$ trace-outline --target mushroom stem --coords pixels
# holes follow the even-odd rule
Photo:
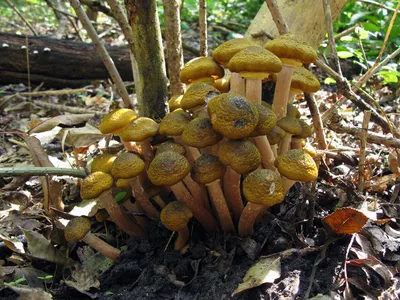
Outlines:
[[[146,167],[147,170],[149,166],[154,157],[154,152],[150,142],[151,139],[150,138],[138,143],[141,147],[142,151],[142,155],[143,155]]]
[[[218,226],[216,221],[209,211],[200,204],[194,201],[193,197],[181,181],[170,187],[176,197],[178,201],[179,201],[186,205],[192,211],[194,216],[202,225],[208,232],[212,232],[217,230]]]
[[[242,78],[239,73],[233,72],[231,73],[230,92],[232,94],[236,94],[238,95],[245,96],[246,92],[245,85],[245,79]]]
[[[273,109],[276,115],[278,120],[286,116],[286,109],[288,101],[292,75],[295,67],[289,66],[284,64],[282,69],[280,73],[278,73],[275,90],[273,102]]]
[[[135,142],[126,141],[122,141],[122,138],[121,140],[125,148],[128,152],[134,152],[139,153],[139,150]]]
[[[246,98],[251,102],[254,104],[261,104],[262,98],[262,80],[260,79],[247,78],[246,81]]]
[[[236,231],[232,219],[230,212],[228,207],[220,184],[220,180],[218,179],[211,183],[206,185],[208,190],[210,194],[210,197],[214,205],[218,215],[221,226],[223,231],[227,233],[235,233]]]
[[[285,193],[287,193],[290,189],[296,182],[297,181],[294,181],[283,176],[282,175],[282,180]]]
[[[193,197],[195,201],[196,201],[204,207],[209,211],[211,211],[207,192],[205,188],[201,186],[196,182],[192,179],[190,174],[188,174],[183,180],[184,184],[186,185]]]
[[[296,91],[292,89],[291,88],[289,94],[288,99],[288,103],[293,103],[295,99],[297,94],[298,94],[297,91]]]
[[[231,167],[227,166],[227,170],[225,174],[223,179],[223,183],[224,193],[227,205],[228,205],[229,209],[232,213],[235,224],[239,222],[240,217],[244,208],[243,202],[240,191],[240,183],[241,175],[232,169]]]
[[[291,145],[291,149],[301,149],[303,148],[302,144],[302,140],[301,138],[293,137],[292,136]]]
[[[150,201],[141,184],[140,185],[140,180],[138,176],[129,179],[129,182],[133,191],[135,195],[136,200],[140,205],[143,209],[149,218],[155,219],[159,219],[160,215],[158,211],[153,205]]]
[[[273,150],[266,136],[265,135],[263,136],[258,136],[254,137],[254,140],[259,151],[261,156],[262,164],[264,168],[269,169],[275,171],[276,169],[274,165],[275,155]]]
[[[174,248],[176,250],[181,250],[186,244],[189,238],[190,234],[189,228],[187,226],[182,229],[178,231],[177,230],[178,236],[176,240],[175,239]]]
[[[181,136],[173,136],[173,138],[175,142],[184,146],[186,151],[186,157],[191,165],[193,166],[196,159],[201,156],[201,155],[198,149],[196,148],[187,146],[183,141]]]
[[[139,216],[145,214],[144,210],[143,210],[138,202],[135,202],[134,205],[134,207],[131,213],[133,214],[137,214],[139,215],[134,215],[134,217],[138,223],[142,228],[147,229],[147,218],[143,216]]]
[[[90,232],[88,232],[84,238],[82,240],[100,253],[107,257],[116,262],[119,262],[118,257],[120,255],[121,251],[118,249],[110,245]]]
[[[124,212],[115,200],[112,195],[111,190],[107,190],[101,194],[98,198],[101,204],[107,211],[113,220],[121,230],[127,233],[128,235],[138,237],[143,237],[145,234],[145,230],[140,226],[130,217]]]
[[[153,197],[152,198],[156,204],[161,208],[159,209],[163,209],[166,205],[165,203],[159,195],[157,195]]]
[[[279,155],[285,154],[290,148],[290,146],[293,134],[287,133],[286,135],[280,143],[279,146]]]
[[[253,233],[254,227],[257,217],[261,211],[263,211],[266,207],[261,205],[248,202],[245,207],[239,221],[238,230],[239,235],[243,237],[251,236]]]

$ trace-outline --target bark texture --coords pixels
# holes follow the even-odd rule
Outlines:
[[[159,121],[167,112],[167,105],[168,95],[164,56],[161,39],[161,35],[157,10],[157,5],[156,0],[125,0],[128,15],[128,19],[131,26],[134,38],[135,56],[137,63],[139,75],[139,92],[142,96],[144,100],[142,104],[139,108],[140,115],[152,118]]]

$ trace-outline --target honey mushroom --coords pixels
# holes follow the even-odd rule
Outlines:
[[[189,85],[200,82],[206,82],[213,85],[215,80],[224,77],[224,70],[218,63],[214,61],[212,57],[202,57],[198,57],[191,60],[186,63],[180,72],[179,76],[181,81],[186,84]]]
[[[221,93],[214,87],[208,83],[200,82],[201,83],[192,84],[183,96],[181,102],[181,108],[188,111],[192,113],[194,117],[200,116],[204,117],[208,117],[207,111],[205,108],[207,103],[211,98],[216,96]]]
[[[304,140],[312,135],[312,130],[311,126],[306,123],[303,119],[298,119],[299,122],[302,128],[302,130],[300,134],[299,135],[295,135],[292,137],[290,149],[301,149],[303,148],[302,144]]]
[[[292,135],[300,135],[302,132],[302,127],[300,123],[297,118],[290,116],[286,116],[277,121],[277,125],[281,128],[286,132],[286,134],[282,141],[280,142],[278,154],[283,154],[287,152],[290,148],[291,138],[292,140]]]
[[[91,173],[93,173],[99,171],[110,174],[111,170],[112,164],[116,157],[116,155],[112,154],[102,153],[104,154],[97,155],[94,157],[90,166]]]

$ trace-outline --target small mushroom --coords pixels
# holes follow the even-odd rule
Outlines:
[[[301,134],[293,136],[291,142],[291,149],[299,149],[303,148],[303,145],[302,144],[304,140],[312,135],[312,130],[311,126],[307,124],[304,120],[300,119],[298,120],[302,128],[302,130]]]
[[[214,87],[208,83],[200,82],[201,83],[192,84],[183,96],[181,101],[181,105],[182,109],[187,110],[197,115],[203,111],[209,99],[216,96],[221,93]]]
[[[213,84],[215,80],[224,77],[224,71],[222,67],[210,57],[202,57],[194,58],[186,63],[180,72],[180,79],[183,83],[190,84],[201,82],[207,82]]]
[[[181,100],[183,96],[184,95],[173,95],[168,101],[169,111],[172,112],[177,109],[180,108],[181,108]]]
[[[280,143],[279,148],[279,154],[283,154],[287,152],[289,150],[292,137],[292,135],[300,135],[302,131],[302,127],[298,119],[295,118],[290,116],[286,116],[277,121],[277,125],[280,127],[287,133],[283,139]]]
[[[103,154],[97,155],[93,158],[93,160],[91,164],[91,173],[93,173],[99,171],[110,174],[111,170],[112,164],[116,157],[116,155],[105,153],[107,154]]]

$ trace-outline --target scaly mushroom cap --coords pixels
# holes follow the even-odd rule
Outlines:
[[[113,186],[113,177],[109,174],[102,172],[98,171],[90,174],[82,181],[80,190],[80,194],[82,199],[92,199],[97,197],[105,191],[109,189]]]
[[[226,94],[222,94],[211,99],[208,105],[208,110],[214,130],[226,137],[232,139],[238,139],[248,137],[255,128],[257,126],[259,117],[258,112],[255,106],[244,98],[238,95]]]
[[[110,112],[105,116],[103,118],[101,122],[99,127],[100,131],[104,134],[108,134],[110,133],[117,134],[122,131],[123,128],[132,120],[137,117],[136,113],[133,110],[124,108],[120,108]]]
[[[170,151],[168,152],[164,152],[157,155],[155,157],[151,163],[148,170],[148,176],[151,182],[155,185],[162,185],[171,186],[179,182],[189,174],[191,167],[187,159],[182,155],[175,152]]]
[[[113,164],[111,172],[112,176],[117,179],[121,178],[126,179],[132,178],[140,174],[145,168],[145,164],[143,160],[137,155],[129,152],[125,152],[118,155]]]
[[[286,135],[287,134],[285,130],[284,130],[278,126],[275,126],[271,131],[267,133],[267,137],[270,144],[271,145],[275,145],[279,143]]]
[[[181,108],[181,102],[183,95],[175,95],[171,97],[172,98],[168,101],[169,111],[171,112],[179,108]]]
[[[211,121],[209,118],[202,117],[198,117],[189,122],[185,128],[182,134],[182,139],[185,144],[192,147],[198,148],[202,148],[214,145],[216,144],[223,138],[221,134],[217,133],[213,128]]]
[[[91,173],[97,172],[99,171],[110,174],[112,165],[117,156],[112,154],[101,154],[94,157],[92,162],[91,165]]]
[[[296,181],[310,182],[316,180],[318,176],[318,169],[312,157],[307,152],[302,149],[292,149],[286,153],[277,157],[275,161],[275,164],[280,174],[281,174],[289,179]]]
[[[140,142],[145,140],[154,136],[158,133],[159,125],[153,120],[149,118],[145,117],[138,117],[127,124],[124,128],[122,132],[121,137],[123,141],[129,141]]]
[[[293,136],[296,138],[304,138],[311,137],[312,133],[312,129],[310,125],[307,124],[304,120],[300,119],[298,119],[298,121],[302,128],[302,132],[298,135]]]
[[[180,72],[180,80],[184,83],[189,84],[195,82],[209,82],[213,83],[215,79],[222,78],[224,75],[224,69],[215,61],[210,57],[199,57],[193,59],[186,63]]]
[[[89,219],[85,217],[75,217],[75,218],[69,221],[64,230],[64,234],[65,240],[69,243],[75,243],[83,239],[90,230],[91,228],[91,223]]]
[[[295,68],[295,69],[292,75],[291,84],[290,89],[295,92],[299,94],[303,92],[308,93],[314,93],[320,90],[320,83],[318,79],[308,70],[303,67],[299,67],[301,68]],[[277,74],[272,74],[272,78],[275,83],[277,80]]]
[[[170,151],[178,153],[184,156],[186,155],[186,150],[184,146],[175,142],[172,140],[168,140],[162,143],[163,144],[158,145],[157,149],[156,154],[157,155],[164,152]]]
[[[259,115],[259,120],[257,125],[253,132],[252,132],[250,136],[253,137],[258,136],[265,135],[273,129],[276,125],[277,119],[276,115],[272,109],[265,105],[259,104],[255,105],[258,111]]]
[[[218,153],[219,158],[222,163],[231,167],[235,171],[240,174],[246,174],[256,169],[260,165],[261,161],[261,156],[256,146],[246,139],[240,140],[229,140],[221,144],[219,148]]]
[[[292,134],[297,135],[301,134],[302,130],[302,128],[298,120],[298,119],[295,118],[290,116],[286,116],[277,121],[277,123],[276,124],[288,133]]]
[[[295,105],[294,105],[290,103],[288,104],[287,105],[287,111],[286,115],[289,116],[293,117],[297,119],[299,119],[301,117],[301,113],[300,112]]]
[[[214,85],[215,88],[221,93],[228,93],[230,89],[230,76],[225,77],[220,79],[215,80]]]
[[[169,230],[174,231],[178,231],[184,229],[187,225],[190,220],[193,216],[192,212],[186,205],[182,203],[177,201],[173,201],[166,205],[162,210],[160,216],[161,221],[164,226]]]
[[[237,53],[233,56],[229,62],[228,67],[231,72],[239,73],[242,77],[246,78],[263,79],[268,77],[270,73],[279,73],[282,69],[282,64],[278,57],[271,52],[261,47],[256,46],[252,46],[242,50]]]
[[[215,96],[221,94],[216,88],[209,84],[204,82],[200,82],[190,86],[189,88],[183,96],[181,101],[181,105],[182,109],[189,110],[193,110],[203,106],[206,104],[206,98],[209,96]]]
[[[226,166],[221,162],[217,156],[205,154],[203,154],[198,158],[197,158],[192,168],[191,174],[193,179],[198,183],[207,184],[213,182],[218,179],[222,178],[226,171]]]
[[[189,113],[188,113],[181,109],[177,109],[172,112],[168,113],[161,121],[159,125],[159,133],[163,135],[170,136],[177,136],[181,135],[185,127],[192,119],[192,118]]]
[[[257,46],[257,44],[250,40],[242,38],[236,38],[227,41],[223,43],[216,48],[215,49],[212,54],[213,59],[222,65],[226,65],[235,54],[240,51],[246,48],[253,46]]]
[[[297,36],[294,34],[288,33],[279,36],[276,38],[266,43],[265,48],[266,49],[272,52],[279,57],[282,62],[283,63],[299,67],[303,64],[309,64],[315,62],[317,57],[316,51],[309,45]]]
[[[249,202],[265,206],[270,207],[283,201],[285,194],[282,180],[280,176],[277,172],[272,171],[268,169],[260,169],[254,171],[247,175],[243,182],[243,193],[245,197]]]

